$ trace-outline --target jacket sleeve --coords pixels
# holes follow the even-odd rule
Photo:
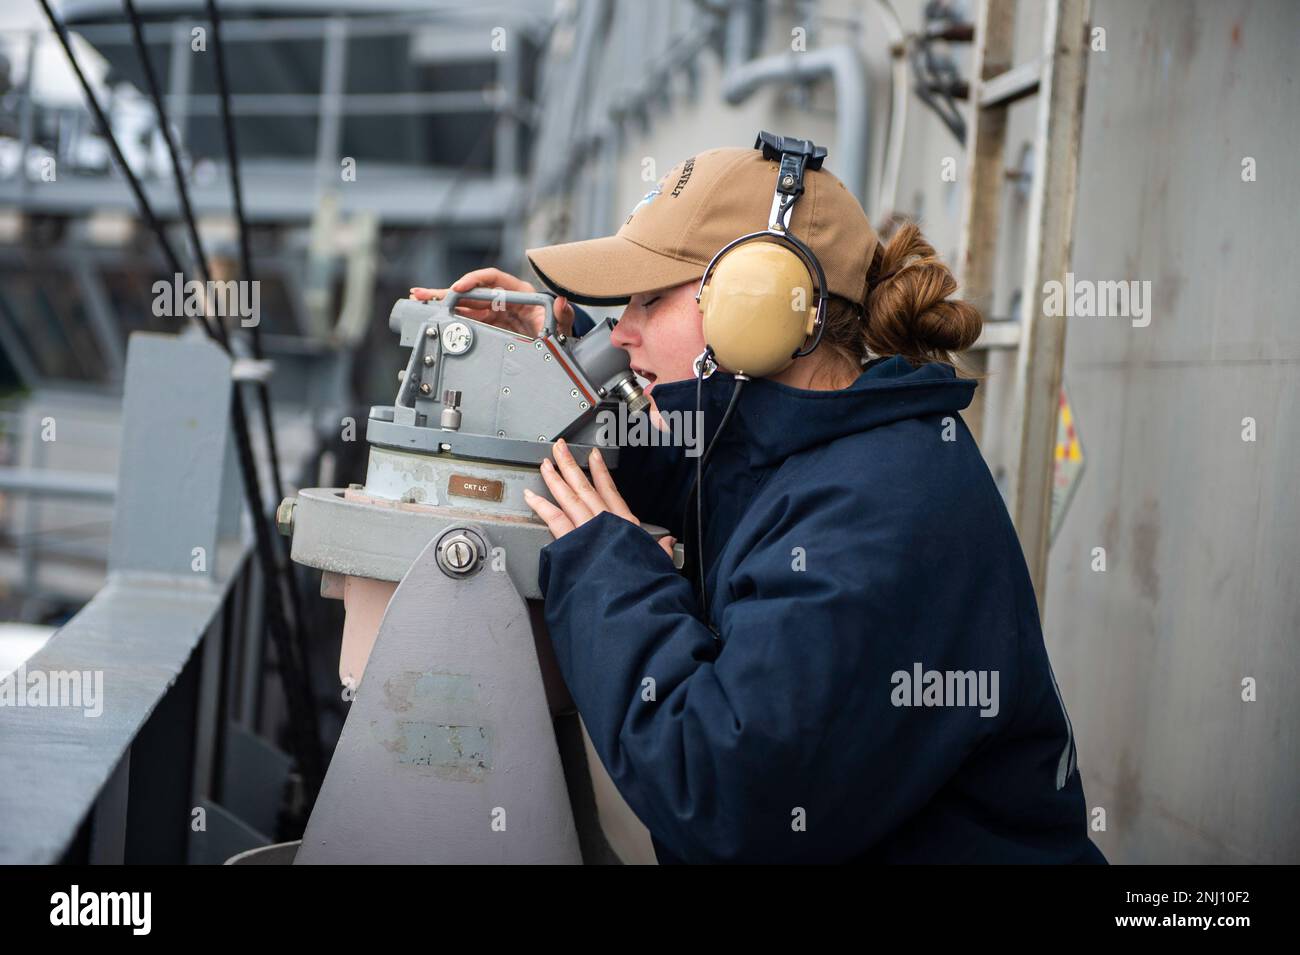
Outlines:
[[[542,549],[539,580],[558,662],[598,754],[625,799],[663,847],[684,862],[839,861],[861,854],[923,806],[996,722],[956,708],[908,709],[894,704],[891,674],[923,659],[907,590],[909,576],[883,518],[860,539],[863,516],[844,513],[847,506],[810,492],[803,501],[782,500],[758,526],[769,528],[729,577],[730,599],[721,616],[719,641],[701,621],[693,590],[657,544],[639,528],[607,511]]]
[[[664,527],[679,537],[683,531],[680,526],[685,501],[694,472],[694,459],[687,457],[680,446],[649,446],[625,445],[619,448],[618,466],[612,473],[616,485],[625,502],[639,521]],[[653,427],[647,420],[645,428]]]
[[[573,326],[573,333],[574,337],[581,337],[591,330],[595,324],[593,318],[583,309],[576,305],[574,305],[575,318]]]

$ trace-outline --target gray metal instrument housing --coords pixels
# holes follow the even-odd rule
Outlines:
[[[617,443],[602,440],[597,414],[602,410],[616,412],[619,400],[626,400],[632,413],[648,404],[631,370],[627,353],[609,341],[614,322],[607,318],[577,340],[558,333],[551,295],[478,289],[462,294],[450,291],[444,299],[425,302],[403,298],[394,305],[389,318],[390,329],[400,334],[401,345],[412,349],[393,405],[371,408],[366,438],[373,444],[418,452],[536,465],[551,455],[551,443],[561,437],[578,449],[600,446],[609,466],[617,465]],[[455,314],[456,304],[463,299],[542,306],[546,312],[542,338],[534,338]]]

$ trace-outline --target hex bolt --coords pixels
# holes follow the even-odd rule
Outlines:
[[[426,338],[432,338],[436,337],[437,333],[436,329],[432,327],[427,327],[425,332]]]
[[[425,355],[423,359],[423,364],[426,366],[432,366],[434,362],[433,356],[429,355]]]
[[[276,517],[277,529],[282,536],[292,536],[294,520],[294,514],[297,502],[295,497],[285,497],[277,508]]]

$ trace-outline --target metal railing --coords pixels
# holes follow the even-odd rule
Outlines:
[[[0,863],[213,861],[267,842],[289,766],[268,747],[255,739],[263,656],[259,580],[253,571],[230,439],[231,360],[215,344],[195,337],[137,334],[130,341],[123,408],[123,434],[107,585],[0,687]],[[236,757],[276,764],[260,797],[249,793],[249,773],[231,773]]]

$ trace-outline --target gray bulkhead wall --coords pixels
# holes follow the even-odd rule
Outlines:
[[[1088,805],[1106,809],[1107,830],[1094,838],[1114,862],[1300,862],[1300,496],[1300,430],[1296,415],[1300,376],[1300,320],[1297,315],[1296,213],[1300,206],[1300,86],[1295,52],[1300,36],[1300,5],[1282,0],[1252,3],[1103,1],[1094,3],[1094,24],[1107,26],[1107,49],[1089,69],[1074,251],[1074,274],[1085,279],[1150,281],[1150,313],[1141,319],[1069,317],[1064,375],[1086,454],[1084,476],[1051,553],[1046,611],[1049,650],[1075,727]],[[1106,572],[1091,570],[1096,547],[1106,548]],[[1243,702],[1243,679],[1256,681],[1256,702]],[[1256,182],[1243,182],[1243,160],[1255,160]],[[1255,419],[1256,441],[1243,440],[1245,418]]]

